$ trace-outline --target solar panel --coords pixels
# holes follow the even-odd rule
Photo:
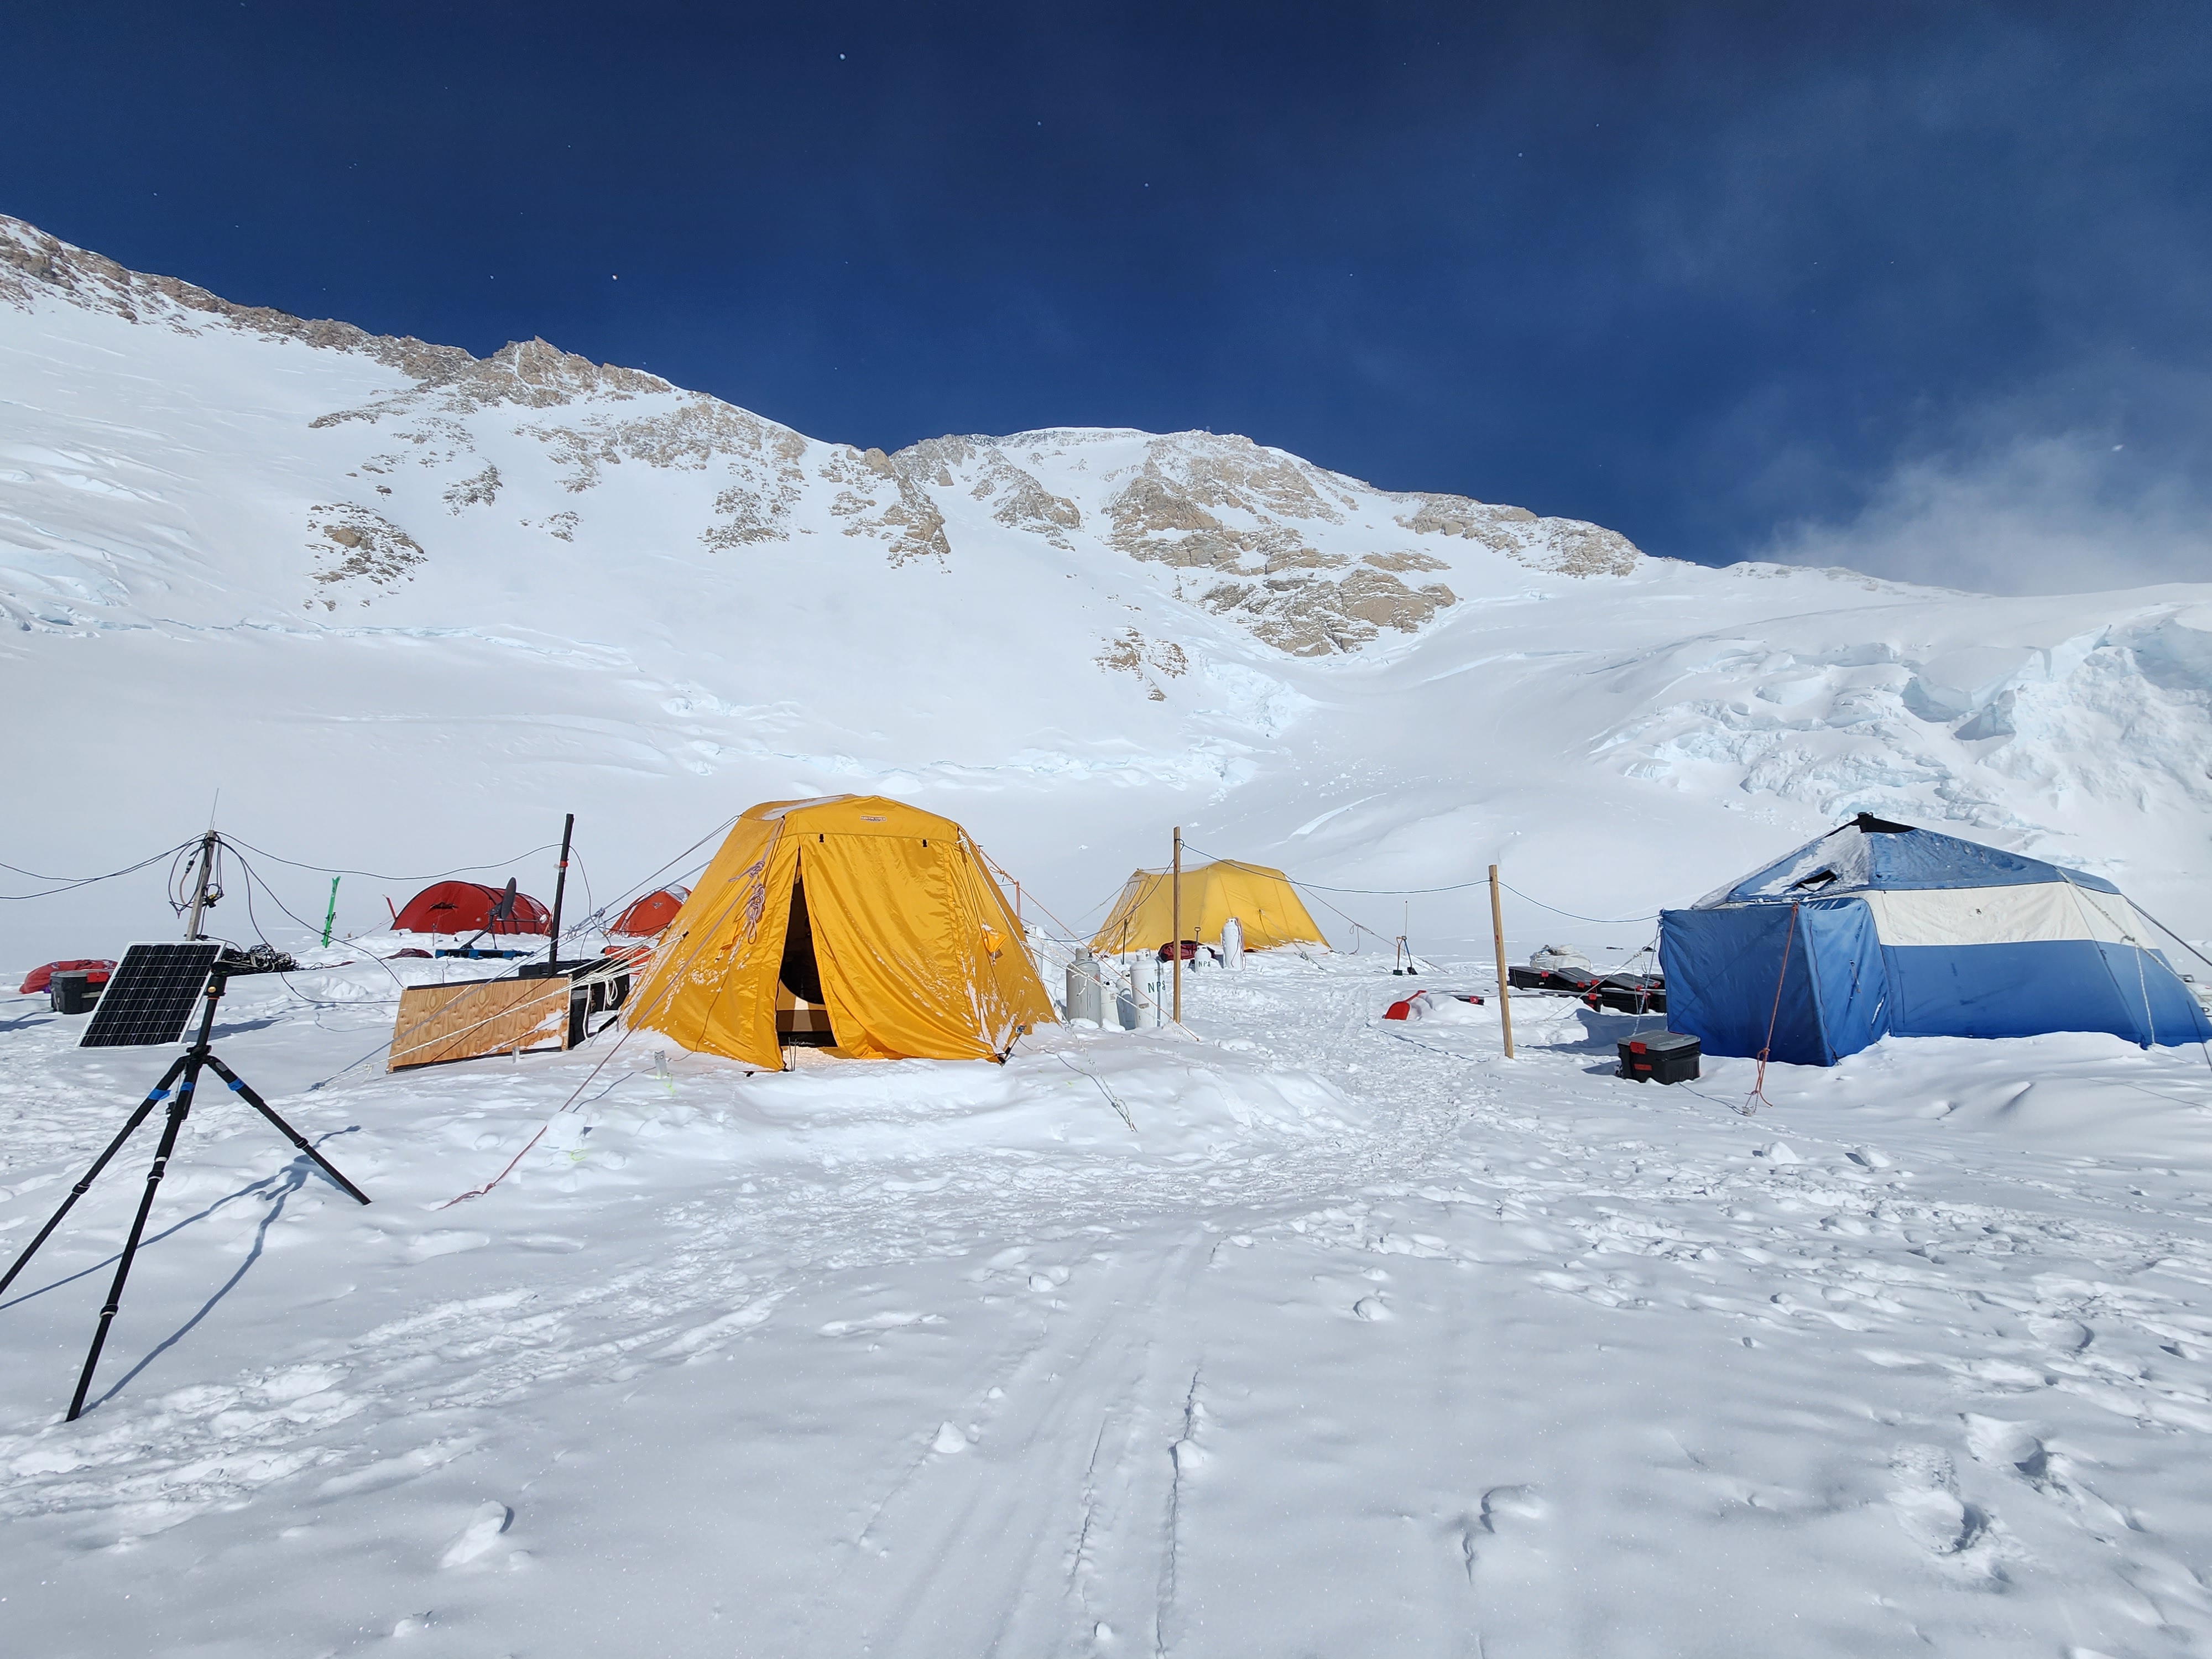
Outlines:
[[[130,945],[110,979],[81,1041],[80,1047],[146,1046],[179,1042],[202,990],[223,947],[218,941],[186,941]]]

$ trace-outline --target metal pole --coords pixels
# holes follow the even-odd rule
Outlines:
[[[185,939],[193,940],[202,938],[200,925],[211,878],[212,863],[219,841],[218,833],[210,828],[203,839],[199,874],[189,914]]]
[[[1510,988],[1504,941],[1498,866],[1492,864],[1488,872],[1497,967],[1498,996],[1505,1057],[1511,1060],[1515,1054],[1510,1006]]]
[[[551,915],[548,972],[558,972],[562,918],[566,875],[569,862],[574,816],[573,812],[566,816],[561,847],[556,880],[556,897]]]
[[[3,1294],[34,1255],[61,1223],[76,1203],[88,1190],[100,1174],[150,1113],[154,1106],[168,1097],[170,1087],[187,1065],[187,1057],[181,1056],[173,1061],[158,1083],[43,1227],[0,1280],[0,1294]]]
[[[328,907],[320,943],[325,948],[329,945],[334,926],[336,902],[340,878],[333,876]]]
[[[1172,953],[1173,994],[1173,1018],[1177,1024],[1182,1024],[1182,975],[1181,881],[1182,865],[1182,837],[1180,827],[1176,826],[1174,831],[1171,912],[1174,937]]]
[[[263,1098],[219,1058],[210,1052],[205,1062],[237,1093],[338,1186],[364,1206],[371,1202],[370,1199],[334,1167],[292,1126],[270,1107]]]
[[[106,1340],[116,1313],[162,1177],[191,1106],[202,1065],[207,1057],[216,1005],[225,988],[222,975],[211,975],[204,993],[206,1002],[199,1033],[185,1058],[182,1079],[170,1103],[163,1133],[147,1180],[142,1200],[118,1261],[117,1269],[65,1420],[75,1421],[81,1414]]]

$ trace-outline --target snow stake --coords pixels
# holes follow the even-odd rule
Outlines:
[[[1173,957],[1173,1020],[1180,1026],[1182,1018],[1182,938],[1181,902],[1181,880],[1182,867],[1182,833],[1179,825],[1175,828],[1172,866],[1171,928],[1175,941]]]
[[[1509,1060],[1515,1057],[1510,1007],[1510,988],[1503,934],[1502,911],[1498,865],[1489,866],[1488,873],[1504,1056]]]

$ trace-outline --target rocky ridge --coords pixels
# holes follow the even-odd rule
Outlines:
[[[138,272],[0,216],[0,301],[23,310],[52,299],[138,325],[194,334],[212,327],[371,359],[401,377],[386,394],[312,417],[311,430],[362,430],[369,442],[342,482],[361,485],[352,500],[319,500],[307,510],[303,603],[312,611],[374,606],[438,559],[466,556],[469,529],[528,477],[509,441],[523,438],[568,506],[520,521],[566,543],[591,529],[591,495],[623,463],[670,475],[671,489],[699,485],[698,544],[732,555],[811,532],[798,526],[804,504],[821,504],[844,535],[879,542],[889,565],[951,561],[979,521],[1065,554],[1084,536],[1169,574],[1175,592],[1278,651],[1305,658],[1355,653],[1385,634],[1415,635],[1460,601],[1447,580],[1451,543],[1473,544],[1536,571],[1595,579],[1631,574],[1643,556],[1625,538],[1596,526],[1442,494],[1386,492],[1234,434],[1073,430],[933,438],[893,452],[818,441],[740,408],[649,374],[567,353],[541,339],[512,343],[489,356],[229,301],[182,280]],[[1108,636],[1098,659],[1109,669],[1144,674],[1156,690],[1164,667]],[[435,475],[428,495],[387,482],[417,466]]]

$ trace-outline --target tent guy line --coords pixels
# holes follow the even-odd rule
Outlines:
[[[1327,885],[1286,875],[1293,885],[1312,891],[1387,896],[1411,896],[1442,894],[1487,887],[1487,878],[1438,887],[1412,889],[1364,889]],[[1596,925],[1628,926],[1657,920],[1657,913],[1630,918],[1595,918],[1565,910],[1537,899],[1500,880],[1500,886],[1528,902],[1566,918]],[[1234,863],[1238,860],[1222,859],[1187,842],[1189,849],[1218,861]],[[1353,924],[1381,939],[1391,938],[1355,921]]]

